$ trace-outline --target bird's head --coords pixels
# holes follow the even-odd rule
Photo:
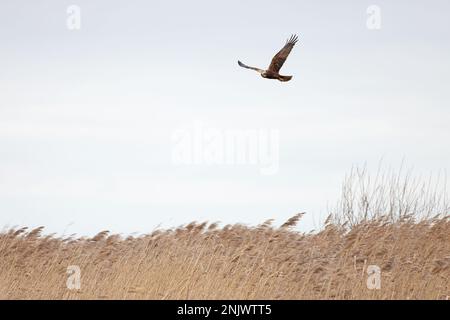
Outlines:
[[[261,72],[261,76],[264,78],[267,78],[267,76],[266,72]]]

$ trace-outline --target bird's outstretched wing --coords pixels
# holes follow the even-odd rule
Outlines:
[[[239,66],[241,66],[241,67],[249,69],[254,70],[260,73],[264,72],[264,70],[257,68],[245,65],[245,64],[240,61],[238,61]]]
[[[270,71],[278,73],[281,68],[286,60],[292,49],[298,40],[298,39],[297,35],[292,35],[286,43],[284,47],[274,56],[268,69],[268,71]]]

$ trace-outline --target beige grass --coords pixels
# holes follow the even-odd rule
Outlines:
[[[387,215],[373,214],[381,205],[360,207],[365,216],[361,216],[352,201],[344,200],[346,210],[340,219],[331,215],[320,232],[306,234],[295,231],[294,225],[301,222],[301,215],[294,216],[280,227],[273,227],[270,220],[256,227],[249,227],[237,224],[219,228],[216,224],[192,223],[173,230],[159,230],[147,235],[123,238],[104,231],[92,238],[64,239],[41,235],[42,228],[28,231],[24,228],[8,230],[0,234],[0,298],[5,299],[450,299],[450,223],[447,210],[433,217],[418,219],[406,211],[401,215],[407,203],[403,200],[389,202],[395,206],[384,208],[391,211]],[[68,290],[67,285],[67,266],[78,265],[81,271],[81,290]],[[368,265],[378,265],[381,270],[381,290],[367,289]],[[436,205],[426,207],[429,214],[436,213]],[[343,220],[351,212],[359,219]],[[346,195],[357,194],[353,188],[346,188]]]
[[[219,299],[447,299],[450,293],[450,222],[446,219],[417,223],[401,222],[393,224],[378,222],[362,223],[346,233],[331,224],[317,234],[299,234],[286,228],[272,228],[267,224],[254,228],[235,225],[215,230],[213,225],[193,224],[171,231],[160,231],[143,237],[122,239],[114,235],[109,236],[104,232],[91,239],[66,240],[39,236],[38,230],[25,233],[20,230],[12,230],[0,236],[0,299]],[[368,265],[378,265],[381,269],[381,290],[369,290],[366,285],[367,277],[366,270]],[[81,270],[81,290],[69,290],[66,286],[67,275],[66,270],[69,265],[78,265]]]

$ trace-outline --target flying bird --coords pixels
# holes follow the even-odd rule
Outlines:
[[[280,81],[285,82],[291,80],[293,76],[284,76],[279,74],[280,70],[290,53],[295,44],[297,43],[298,39],[297,35],[292,35],[286,42],[283,48],[274,56],[268,69],[264,70],[246,65],[240,61],[238,61],[239,66],[249,69],[254,70],[261,74],[262,78],[273,79],[277,79]]]

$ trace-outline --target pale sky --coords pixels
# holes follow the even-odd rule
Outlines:
[[[400,166],[402,159],[420,175],[448,170],[450,161],[450,18],[450,4],[447,0],[415,1],[221,1],[50,1],[1,0],[0,5],[0,226],[45,226],[48,232],[90,234],[106,229],[116,233],[148,232],[158,225],[171,227],[197,220],[220,221],[224,224],[240,222],[254,225],[273,217],[279,223],[299,212],[307,212],[299,227],[304,230],[318,227],[332,205],[338,201],[342,180],[352,166],[365,164],[376,169],[380,160],[391,167]],[[181,129],[192,131],[196,122],[223,132],[231,130],[274,130],[279,133],[277,173],[263,176],[258,165],[176,165],[172,158],[174,133]],[[297,33],[300,39],[282,69],[282,74],[295,76],[289,83],[265,79],[237,65],[237,60],[264,69],[292,33]],[[380,29],[370,30],[367,26],[367,7],[377,5],[381,11]],[[80,7],[81,30],[69,30],[67,9],[71,4]]]

